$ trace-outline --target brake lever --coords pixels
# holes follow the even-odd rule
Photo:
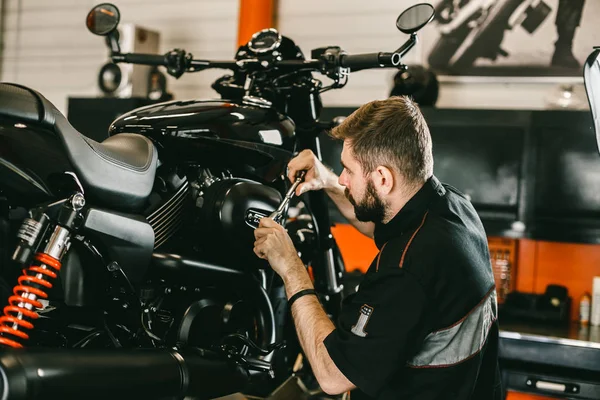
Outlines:
[[[307,171],[301,171],[296,175],[296,179],[295,181],[286,194],[284,198],[275,211],[268,216],[272,219],[278,224],[282,225],[285,212],[291,200],[294,196],[297,188],[302,181],[303,181]]]

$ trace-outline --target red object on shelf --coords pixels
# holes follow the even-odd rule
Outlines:
[[[506,400],[557,400],[557,398],[553,397],[552,398],[544,396],[515,392],[509,391],[507,394]]]

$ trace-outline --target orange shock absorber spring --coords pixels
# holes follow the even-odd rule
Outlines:
[[[23,269],[23,274],[18,279],[19,285],[15,286],[13,291],[14,295],[8,298],[9,305],[4,308],[4,316],[0,317],[0,344],[15,348],[22,348],[23,346],[19,341],[27,340],[30,336],[22,330],[24,329],[30,330],[34,327],[32,321],[39,317],[37,313],[32,309],[44,307],[37,299],[46,299],[49,295],[43,290],[52,288],[51,280],[57,279],[57,273],[61,267],[61,262],[55,258],[47,254],[41,253],[37,253],[33,264],[27,269]]]

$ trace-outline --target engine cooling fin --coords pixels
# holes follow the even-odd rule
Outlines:
[[[189,185],[186,179],[185,181],[176,193],[168,200],[146,218],[153,229],[155,234],[155,243],[154,248],[157,249],[163,244],[175,233],[179,230],[183,222],[183,213],[185,201],[189,194]]]

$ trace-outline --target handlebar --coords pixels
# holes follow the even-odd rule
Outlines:
[[[399,65],[401,60],[400,54],[396,53],[386,53],[380,52],[378,53],[371,53],[352,55],[341,54],[340,59],[340,65],[345,68],[349,68],[354,71],[364,69],[382,67],[395,67]]]
[[[113,62],[124,62],[128,63],[148,65],[157,66],[167,66],[168,64],[167,59],[165,55],[144,54],[136,53],[129,53],[123,54],[113,55]]]
[[[133,53],[127,53],[125,54],[114,54],[112,57],[113,62],[121,62],[154,66],[164,66],[177,72],[171,73],[177,77],[186,72],[195,72],[213,68],[220,69],[241,70],[264,69],[275,66],[284,69],[307,69],[317,71],[326,71],[329,67],[327,60],[285,60],[266,65],[256,60],[229,61],[225,60],[219,61],[188,59],[185,63],[174,63],[174,60],[168,57],[168,53],[164,55],[160,55]],[[349,68],[353,71],[372,68],[397,67],[400,65],[401,57],[399,53],[381,53],[372,53],[352,55],[342,54],[339,60],[339,66],[345,68]]]
[[[261,66],[260,61],[251,59],[238,61],[232,60],[204,60],[192,59],[189,53],[182,58],[187,59],[184,65],[186,70],[193,72],[211,68],[238,70],[246,68],[252,65]],[[112,55],[113,62],[121,62],[146,65],[171,67],[175,57],[170,57],[171,53],[160,55],[136,53],[117,53]],[[276,63],[277,67],[308,68],[319,69],[321,65],[320,60],[284,60]]]
[[[205,69],[213,68],[220,69],[230,69],[234,70],[237,68],[236,61],[232,61],[226,60],[222,61],[196,60],[192,59],[189,64],[192,71],[199,71]]]
[[[343,54],[340,58],[340,65],[345,68],[360,69],[382,67],[390,67],[397,66],[401,60],[398,53],[368,53],[367,54],[349,55]],[[166,55],[160,55],[136,53],[124,53],[112,55],[113,62],[121,62],[157,66],[168,66],[169,62]],[[234,69],[240,69],[244,63],[223,60],[221,61],[199,60],[193,59],[188,63],[188,67],[198,70],[211,68]],[[318,70],[323,66],[323,60],[285,60],[276,63],[276,67],[307,68]]]
[[[318,60],[285,60],[279,62],[275,65],[279,66],[277,67],[286,68],[311,69],[316,70],[320,70],[322,66],[322,61]]]
[[[118,53],[112,53],[113,62],[123,62],[156,66],[165,66],[170,74],[178,78],[185,72],[196,72],[211,68],[229,69],[235,71],[255,71],[266,70],[274,67],[283,69],[314,70],[329,75],[331,71],[341,68],[348,68],[352,71],[372,68],[401,67],[401,59],[417,42],[417,35],[413,33],[408,41],[403,44],[399,49],[391,53],[384,52],[349,55],[344,52],[338,47],[325,48],[323,52],[312,56],[319,59],[305,60],[288,60],[278,61],[263,59],[249,59],[220,61],[202,60],[193,59],[193,55],[180,49],[172,50],[163,55],[130,53],[126,54]]]

